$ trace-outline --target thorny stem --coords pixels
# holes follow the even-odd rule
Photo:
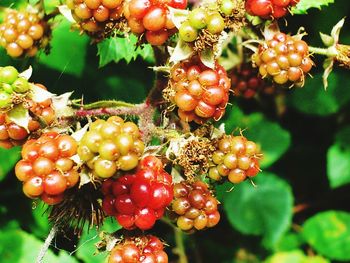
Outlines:
[[[177,228],[176,226],[172,224],[168,218],[163,218],[160,220],[172,228],[174,232],[175,238],[176,248],[174,252],[179,256],[179,260],[178,263],[188,263],[188,260],[186,254],[183,237],[183,233],[181,229]]]
[[[36,260],[36,263],[41,263],[45,262],[43,261],[46,254],[57,232],[57,230],[56,226],[53,226],[50,231],[49,234],[46,239],[42,247],[41,248]]]

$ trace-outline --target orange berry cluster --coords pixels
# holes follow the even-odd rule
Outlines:
[[[9,56],[13,57],[28,56],[30,57],[35,56],[39,48],[44,48],[47,44],[47,36],[49,33],[49,27],[47,23],[41,19],[39,15],[35,13],[31,13],[26,11],[20,12],[16,10],[10,10],[5,16],[3,23],[0,26],[0,45],[5,48]]]
[[[171,19],[170,14],[168,7],[179,9],[185,9],[187,5],[187,0],[131,0],[127,5],[125,9],[124,14],[127,20],[128,20],[128,24],[132,32],[136,34],[141,34],[145,33],[146,40],[152,45],[160,45],[164,44],[169,37],[176,32],[175,26]]]
[[[53,205],[63,201],[63,194],[65,190],[71,188],[77,184],[79,180],[79,174],[76,169],[75,164],[71,157],[77,153],[77,143],[70,135],[61,135],[55,132],[49,132],[44,134],[37,140],[32,139],[25,143],[22,150],[22,159],[16,164],[15,173],[18,179],[23,182],[23,191],[25,195],[31,198],[41,198],[46,204]]]
[[[78,22],[82,29],[90,33],[94,33],[104,31],[106,24],[111,21],[116,21],[120,19],[122,15],[123,11],[123,0],[66,0],[67,7],[72,10],[72,14],[75,20]]]
[[[309,72],[314,64],[310,57],[309,51],[307,43],[302,40],[296,39],[283,33],[276,33],[271,40],[266,41],[265,43],[259,46],[258,52],[253,55],[252,59],[256,66],[259,67],[259,72],[262,77],[271,77],[275,83],[282,85],[288,83],[302,85],[305,79],[305,75]]]
[[[131,170],[137,167],[140,157],[144,150],[144,144],[140,138],[140,131],[136,124],[132,122],[126,122],[121,118],[117,116],[112,116],[107,121],[100,119],[97,120],[90,125],[89,130],[83,137],[79,145],[78,152],[80,159],[84,161],[97,177],[104,178],[112,177],[118,170],[127,171]]]
[[[178,227],[182,230],[189,231],[193,229],[200,230],[207,228],[213,227],[219,223],[220,219],[220,215],[217,209],[218,202],[216,198],[212,195],[208,188],[207,184],[201,181],[197,181],[192,184],[185,182],[181,182],[174,185],[174,200],[172,204],[172,209],[177,216],[176,222]]]
[[[139,263],[137,262],[146,263],[168,263],[168,257],[164,250],[164,246],[162,242],[156,237],[152,235],[146,235],[148,236],[126,238],[120,243],[115,246],[112,250],[108,259],[108,263]]]
[[[217,121],[223,116],[229,97],[229,92],[231,85],[230,79],[228,78],[225,70],[219,65],[217,63],[215,69],[211,69],[201,63],[199,59],[193,58],[193,59],[174,65],[171,70],[170,81],[170,85],[174,92],[170,95],[170,99],[178,108],[178,114],[181,120],[188,122],[194,121],[197,123],[201,124],[212,118]]]
[[[253,142],[248,140],[243,136],[234,136],[230,135],[224,137],[218,141],[217,146],[217,150],[213,153],[212,157],[213,167],[209,171],[209,177],[214,180],[218,181],[227,176],[229,181],[236,184],[242,182],[248,177],[253,177],[257,175],[260,170],[259,161],[259,153],[257,145]]]

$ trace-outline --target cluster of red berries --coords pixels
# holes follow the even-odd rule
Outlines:
[[[251,64],[243,64],[238,67],[230,71],[228,74],[231,80],[231,88],[235,96],[239,96],[248,99],[253,97],[258,94],[266,94],[270,95],[270,94],[274,93],[275,89],[273,85],[261,78],[257,69],[253,68]]]
[[[117,116],[112,116],[107,121],[100,119],[97,120],[90,125],[88,133],[86,132],[81,141],[78,148],[78,154],[82,161],[86,162],[87,166],[92,170],[94,175],[101,178],[108,178],[113,176],[118,170],[127,171],[134,169],[138,165],[139,159],[144,150],[144,144],[140,138],[140,131],[136,124],[132,122],[126,122],[121,118]]]
[[[205,66],[199,59],[193,58],[190,60],[181,62],[173,66],[171,70],[170,81],[172,92],[169,99],[178,107],[178,114],[181,120],[188,122],[194,121],[200,124],[211,118],[218,121],[223,115],[229,99],[229,92],[231,85],[230,80],[227,76],[226,71],[217,63],[214,70]]]
[[[193,229],[200,230],[207,228],[213,227],[219,223],[220,219],[220,215],[217,209],[218,203],[217,199],[213,196],[208,188],[208,185],[201,181],[197,181],[192,184],[185,182],[181,182],[174,185],[174,200],[172,204],[172,211],[177,215],[176,221],[177,225],[180,229],[185,231],[189,231]]]
[[[108,263],[156,263],[168,263],[168,257],[164,250],[164,246],[162,242],[156,237],[152,235],[145,236],[139,237],[126,238],[120,243],[115,246],[112,250],[108,259]]]
[[[230,135],[224,137],[218,141],[217,146],[217,150],[213,153],[212,157],[213,167],[209,171],[209,178],[218,181],[227,176],[229,181],[236,184],[242,182],[248,177],[254,177],[260,172],[259,157],[260,156],[257,145],[253,142],[248,140],[243,136],[234,136]]]
[[[268,19],[272,18],[277,19],[283,17],[289,13],[289,8],[294,6],[297,5],[300,0],[247,0],[245,6],[246,9],[249,14],[254,16],[258,16],[264,19]]]
[[[145,34],[146,40],[152,45],[160,45],[164,44],[171,35],[176,32],[175,26],[170,16],[170,11],[169,13],[168,6],[177,9],[185,9],[187,6],[187,0],[131,0],[127,5],[124,11],[124,15],[128,21],[128,24],[132,32],[136,34]]]
[[[259,72],[263,78],[267,77],[271,77],[275,83],[282,85],[288,83],[300,85],[304,84],[305,76],[312,68],[314,64],[310,57],[309,51],[307,43],[302,40],[297,39],[280,32],[274,35],[272,39],[267,41],[259,46],[259,51],[252,56],[253,63],[259,68]]]
[[[3,22],[0,26],[0,45],[6,49],[8,55],[12,57],[19,57],[23,55],[32,57],[36,55],[38,48],[42,48],[46,46],[48,42],[49,27],[47,23],[41,19],[38,13],[32,13],[24,11],[19,13],[17,10],[10,10],[5,16]]]
[[[225,23],[224,19],[218,11],[212,11],[203,7],[199,7],[190,11],[187,19],[181,25],[179,29],[179,36],[183,41],[188,42],[192,42],[196,40],[201,30],[207,30],[209,33],[214,35],[221,34],[225,27]]]
[[[75,164],[71,157],[77,153],[77,143],[70,135],[61,135],[55,132],[49,132],[44,134],[37,140],[32,139],[25,143],[22,150],[22,159],[16,164],[15,173],[18,179],[23,182],[23,191],[25,195],[31,198],[41,198],[46,204],[53,205],[63,201],[63,194],[66,189],[71,188],[77,184],[79,180],[79,174],[76,169]]]
[[[107,215],[115,216],[120,225],[127,229],[131,229],[138,228],[144,230],[152,228],[156,221],[163,216],[165,208],[170,204],[173,198],[173,194],[172,177],[163,168],[162,162],[157,158],[153,156],[146,156],[141,160],[136,173],[122,176],[115,180],[109,179],[102,184],[102,191],[104,195],[103,208]]]
[[[120,19],[122,15],[123,11],[123,0],[66,0],[66,4],[68,8],[72,10],[72,15],[81,27],[84,30],[90,33],[94,33],[104,31],[106,23],[110,21],[116,21]]]

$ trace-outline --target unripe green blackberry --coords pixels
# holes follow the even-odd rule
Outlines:
[[[102,178],[108,178],[113,176],[118,170],[127,171],[134,169],[138,164],[139,158],[144,150],[144,145],[140,138],[140,132],[136,124],[129,122],[124,122],[124,120],[117,116],[113,116],[106,121],[99,119],[91,124],[88,132],[83,137],[80,143],[78,150],[79,157],[84,161],[93,172],[95,176]]]

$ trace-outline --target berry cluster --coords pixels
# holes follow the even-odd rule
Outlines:
[[[254,16],[258,16],[264,19],[271,19],[269,18],[277,19],[283,17],[289,13],[289,8],[294,6],[297,5],[300,0],[247,0],[245,5],[246,9],[249,14]]]
[[[47,99],[43,101],[39,102],[35,102],[29,99],[26,99],[23,104],[25,108],[28,108],[30,114],[27,127],[22,127],[9,119],[8,112],[0,113],[0,147],[7,148],[11,148],[12,146],[21,145],[25,142],[30,133],[37,131],[40,127],[40,123],[37,119],[41,120],[42,124],[49,125],[53,123],[56,117],[55,112],[51,105],[52,103],[51,99]],[[18,78],[11,86],[15,92],[24,92],[27,88],[28,84],[27,80],[22,78]],[[46,90],[46,87],[40,84],[35,84],[36,86]],[[2,92],[0,92],[0,102],[2,97],[4,97]],[[9,86],[7,90],[10,90]]]
[[[6,49],[8,55],[12,57],[19,57],[23,55],[31,57],[36,55],[38,48],[42,48],[46,46],[48,41],[48,35],[50,30],[46,22],[36,13],[32,13],[24,11],[19,13],[17,10],[10,10],[5,16],[3,22],[0,26],[0,45]]]
[[[288,83],[302,85],[305,79],[305,74],[309,72],[314,64],[310,57],[307,43],[302,40],[297,39],[282,33],[276,33],[271,40],[266,41],[265,43],[259,46],[258,52],[253,55],[252,59],[256,66],[259,67],[259,72],[263,78],[267,77],[271,77],[275,83],[282,85]]]
[[[147,235],[147,236],[128,238],[124,239],[121,243],[117,244],[112,250],[108,259],[108,263],[135,263],[139,262],[144,263],[168,263],[168,257],[164,250],[164,246],[162,242],[156,237],[152,235]]]
[[[89,130],[83,137],[79,145],[78,150],[79,157],[84,161],[93,172],[94,175],[101,178],[108,178],[113,176],[118,170],[127,171],[134,169],[138,165],[139,159],[144,150],[144,144],[140,138],[140,132],[136,124],[130,122],[126,122],[121,118],[117,116],[112,116],[107,121],[100,119],[97,120],[90,125]]]
[[[70,135],[63,135],[53,132],[44,133],[38,140],[30,140],[25,143],[22,150],[22,159],[16,164],[15,173],[18,179],[23,182],[23,191],[25,195],[31,198],[36,198],[40,197],[44,202],[50,205],[57,204],[63,200],[63,194],[66,189],[71,188],[77,184],[79,180],[79,174],[76,169],[75,164],[71,157],[77,153],[77,143]]]
[[[200,230],[207,228],[213,227],[219,223],[220,219],[220,215],[217,209],[218,202],[216,198],[212,195],[208,188],[207,184],[200,181],[197,181],[192,184],[185,182],[181,182],[174,185],[174,200],[172,204],[172,209],[177,216],[176,222],[178,227],[182,230],[189,231],[193,229]]]
[[[178,114],[181,120],[188,122],[194,121],[200,124],[211,118],[218,120],[223,116],[228,101],[230,88],[231,84],[226,72],[220,65],[216,64],[215,69],[211,69],[202,64],[199,59],[193,58],[190,60],[181,62],[173,66],[171,70],[170,81],[170,85],[172,92],[169,96],[169,100],[175,104],[178,108]]]
[[[66,4],[68,8],[72,10],[72,14],[74,18],[78,23],[82,29],[89,33],[103,32],[107,23],[111,21],[111,22],[116,21],[121,18],[123,11],[123,0],[66,0]]]
[[[214,180],[218,181],[227,176],[229,181],[236,184],[242,182],[248,177],[253,177],[257,175],[260,170],[259,161],[259,152],[257,146],[254,142],[248,140],[243,136],[234,136],[230,135],[224,137],[218,141],[217,146],[217,150],[213,153],[212,157],[213,167],[209,171],[209,177]]]
[[[257,94],[261,93],[262,94],[271,94],[275,91],[274,87],[259,76],[258,70],[250,65],[252,64],[242,64],[241,66],[234,69],[228,73],[231,80],[231,88],[233,91],[235,96],[239,96],[247,99],[252,98]]]
[[[28,82],[25,78],[19,77],[19,72],[14,67],[10,66],[5,66],[7,67],[0,67],[0,109],[1,111],[5,111],[11,107],[12,105],[12,95],[15,93],[25,93],[29,90],[30,86]]]
[[[120,225],[127,229],[131,229],[138,228],[144,230],[152,228],[156,221],[163,216],[165,208],[172,202],[173,194],[172,177],[163,168],[162,162],[158,158],[151,156],[147,156],[140,161],[140,164],[136,173],[122,176],[115,180],[110,179],[104,182],[102,186],[102,191],[105,197],[103,201],[103,208],[106,213],[111,216],[115,216]]]
[[[164,44],[171,35],[176,32],[175,26],[171,19],[170,14],[168,7],[179,9],[185,9],[187,5],[187,0],[131,0],[127,5],[124,14],[127,20],[128,20],[128,24],[132,32],[136,34],[141,34],[145,33],[146,40],[152,45],[160,45]]]
[[[179,36],[183,41],[188,42],[194,42],[198,38],[199,34],[203,31],[207,32],[212,35],[219,35],[224,30],[225,26],[225,22],[223,18],[218,11],[212,11],[207,9],[203,7],[199,7],[190,11],[187,19],[181,25],[179,29]]]

